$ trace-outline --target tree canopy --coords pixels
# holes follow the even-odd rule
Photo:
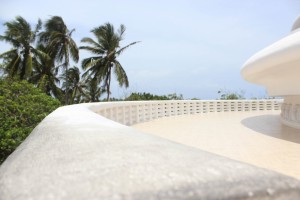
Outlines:
[[[129,84],[127,75],[124,69],[121,64],[116,58],[122,53],[129,47],[139,42],[133,42],[123,47],[120,47],[120,43],[123,39],[126,28],[123,24],[116,32],[113,24],[107,23],[94,29],[90,32],[92,32],[96,39],[97,40],[87,37],[83,38],[81,41],[88,44],[88,46],[81,46],[80,49],[86,50],[95,55],[94,57],[85,58],[82,62],[82,66],[86,71],[84,75],[89,76],[96,79],[98,83],[103,82],[106,89],[107,97],[107,101],[109,100],[110,94],[111,77],[113,72],[115,74],[120,87],[124,86],[128,88]]]
[[[40,51],[33,46],[36,38],[37,34],[41,28],[42,22],[39,20],[34,30],[32,30],[31,26],[25,19],[18,15],[15,20],[4,24],[7,28],[4,35],[0,35],[0,40],[11,44],[12,49],[0,54],[0,58],[5,59],[5,69],[7,73],[8,73],[10,77],[19,77],[21,80],[26,79],[31,76],[33,66],[33,62],[34,56],[48,56],[44,52]]]
[[[13,47],[9,50],[0,54],[0,72],[2,77],[15,78],[22,80],[28,80],[47,94],[60,100],[62,104],[68,104],[99,101],[102,94],[107,93],[107,101],[111,94],[110,86],[112,73],[115,75],[120,87],[129,87],[129,81],[124,68],[118,60],[118,56],[122,53],[129,47],[137,43],[136,41],[122,47],[120,42],[124,39],[125,25],[121,25],[117,31],[112,24],[106,23],[95,28],[91,31],[97,40],[85,36],[81,41],[87,45],[79,48],[86,50],[95,56],[82,59],[82,67],[70,67],[71,62],[76,63],[79,61],[79,50],[73,36],[75,29],[69,29],[61,16],[52,16],[43,23],[40,19],[33,30],[31,26],[23,17],[17,16],[14,20],[5,23],[6,30],[3,35],[0,35],[0,40],[8,43]]]
[[[20,81],[4,79],[0,79],[0,148],[0,163],[24,140],[37,124],[51,112],[57,108],[61,105],[59,101],[47,95],[33,85],[25,81]]]

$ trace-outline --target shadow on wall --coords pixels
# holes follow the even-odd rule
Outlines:
[[[279,115],[261,115],[263,116],[250,117],[243,120],[241,122],[243,125],[255,131],[272,137],[300,144],[300,130],[289,127],[286,126],[281,124]]]

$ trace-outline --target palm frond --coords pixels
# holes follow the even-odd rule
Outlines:
[[[17,49],[11,49],[11,50],[4,52],[1,54],[0,53],[0,58],[5,58],[3,59],[7,58],[6,59],[11,57],[12,56],[16,55],[17,53],[18,55]]]
[[[97,48],[102,49],[104,48],[91,38],[87,37],[85,37],[80,41],[82,42],[90,44],[94,47]]]
[[[77,63],[79,59],[79,51],[77,46],[75,42],[72,38],[69,38],[69,46],[68,44],[69,48],[69,51],[73,61],[75,61]]]
[[[33,49],[31,50],[33,54],[40,57],[45,60],[49,61],[51,59],[49,55],[50,54],[48,54],[42,50],[36,49],[31,48]]]
[[[4,36],[0,35],[0,41],[3,41],[9,43],[14,47],[19,48],[21,45],[20,41],[17,40],[10,36]]]
[[[31,40],[31,42],[34,42],[38,33],[41,29],[42,27],[42,23],[41,19],[38,19],[38,22],[36,26],[34,31],[33,32]]]
[[[52,31],[63,33],[63,34],[67,33],[67,28],[63,20],[60,16],[54,16],[52,17],[48,20],[46,21],[45,26],[46,32],[54,32]]]
[[[79,49],[84,50],[86,50],[92,53],[98,55],[96,54],[100,54],[100,55],[105,53],[106,52],[101,49],[89,46],[80,46]]]
[[[16,54],[14,58],[12,58],[8,64],[6,65],[8,66],[5,66],[7,73],[8,71],[9,77],[13,77],[18,74],[21,62],[21,58],[19,54]]]
[[[136,41],[138,42],[133,42],[124,47],[123,47],[116,52],[116,55],[120,55],[123,51],[131,46],[136,44],[140,42],[141,41]]]
[[[119,30],[118,28],[118,33],[120,40],[123,40],[123,36],[126,30],[126,27],[122,24],[121,23]]]
[[[120,87],[125,86],[126,88],[129,87],[129,83],[127,75],[121,64],[117,60],[113,63],[115,64],[114,71],[114,72],[116,76]]]
[[[98,65],[101,63],[102,57],[88,57],[90,58],[83,59],[82,62],[82,67],[83,69],[87,69],[93,66]]]

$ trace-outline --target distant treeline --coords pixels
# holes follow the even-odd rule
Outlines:
[[[114,101],[133,101],[154,100],[182,100],[184,99],[182,94],[176,94],[176,93],[165,95],[157,95],[149,93],[144,92],[142,93],[137,93],[133,92],[127,97],[121,99],[119,98],[112,98],[109,100]]]

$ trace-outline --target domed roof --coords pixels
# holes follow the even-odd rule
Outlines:
[[[300,16],[298,16],[298,17],[295,21],[292,27],[291,31],[293,31],[300,28]]]
[[[300,69],[299,67],[300,63],[300,59],[299,55],[300,49],[300,17],[298,17],[292,27],[292,32],[285,37],[265,48],[255,54],[249,59],[245,63],[241,72],[243,78],[251,82],[265,86],[269,95],[274,96],[281,96],[300,95],[299,79]]]

